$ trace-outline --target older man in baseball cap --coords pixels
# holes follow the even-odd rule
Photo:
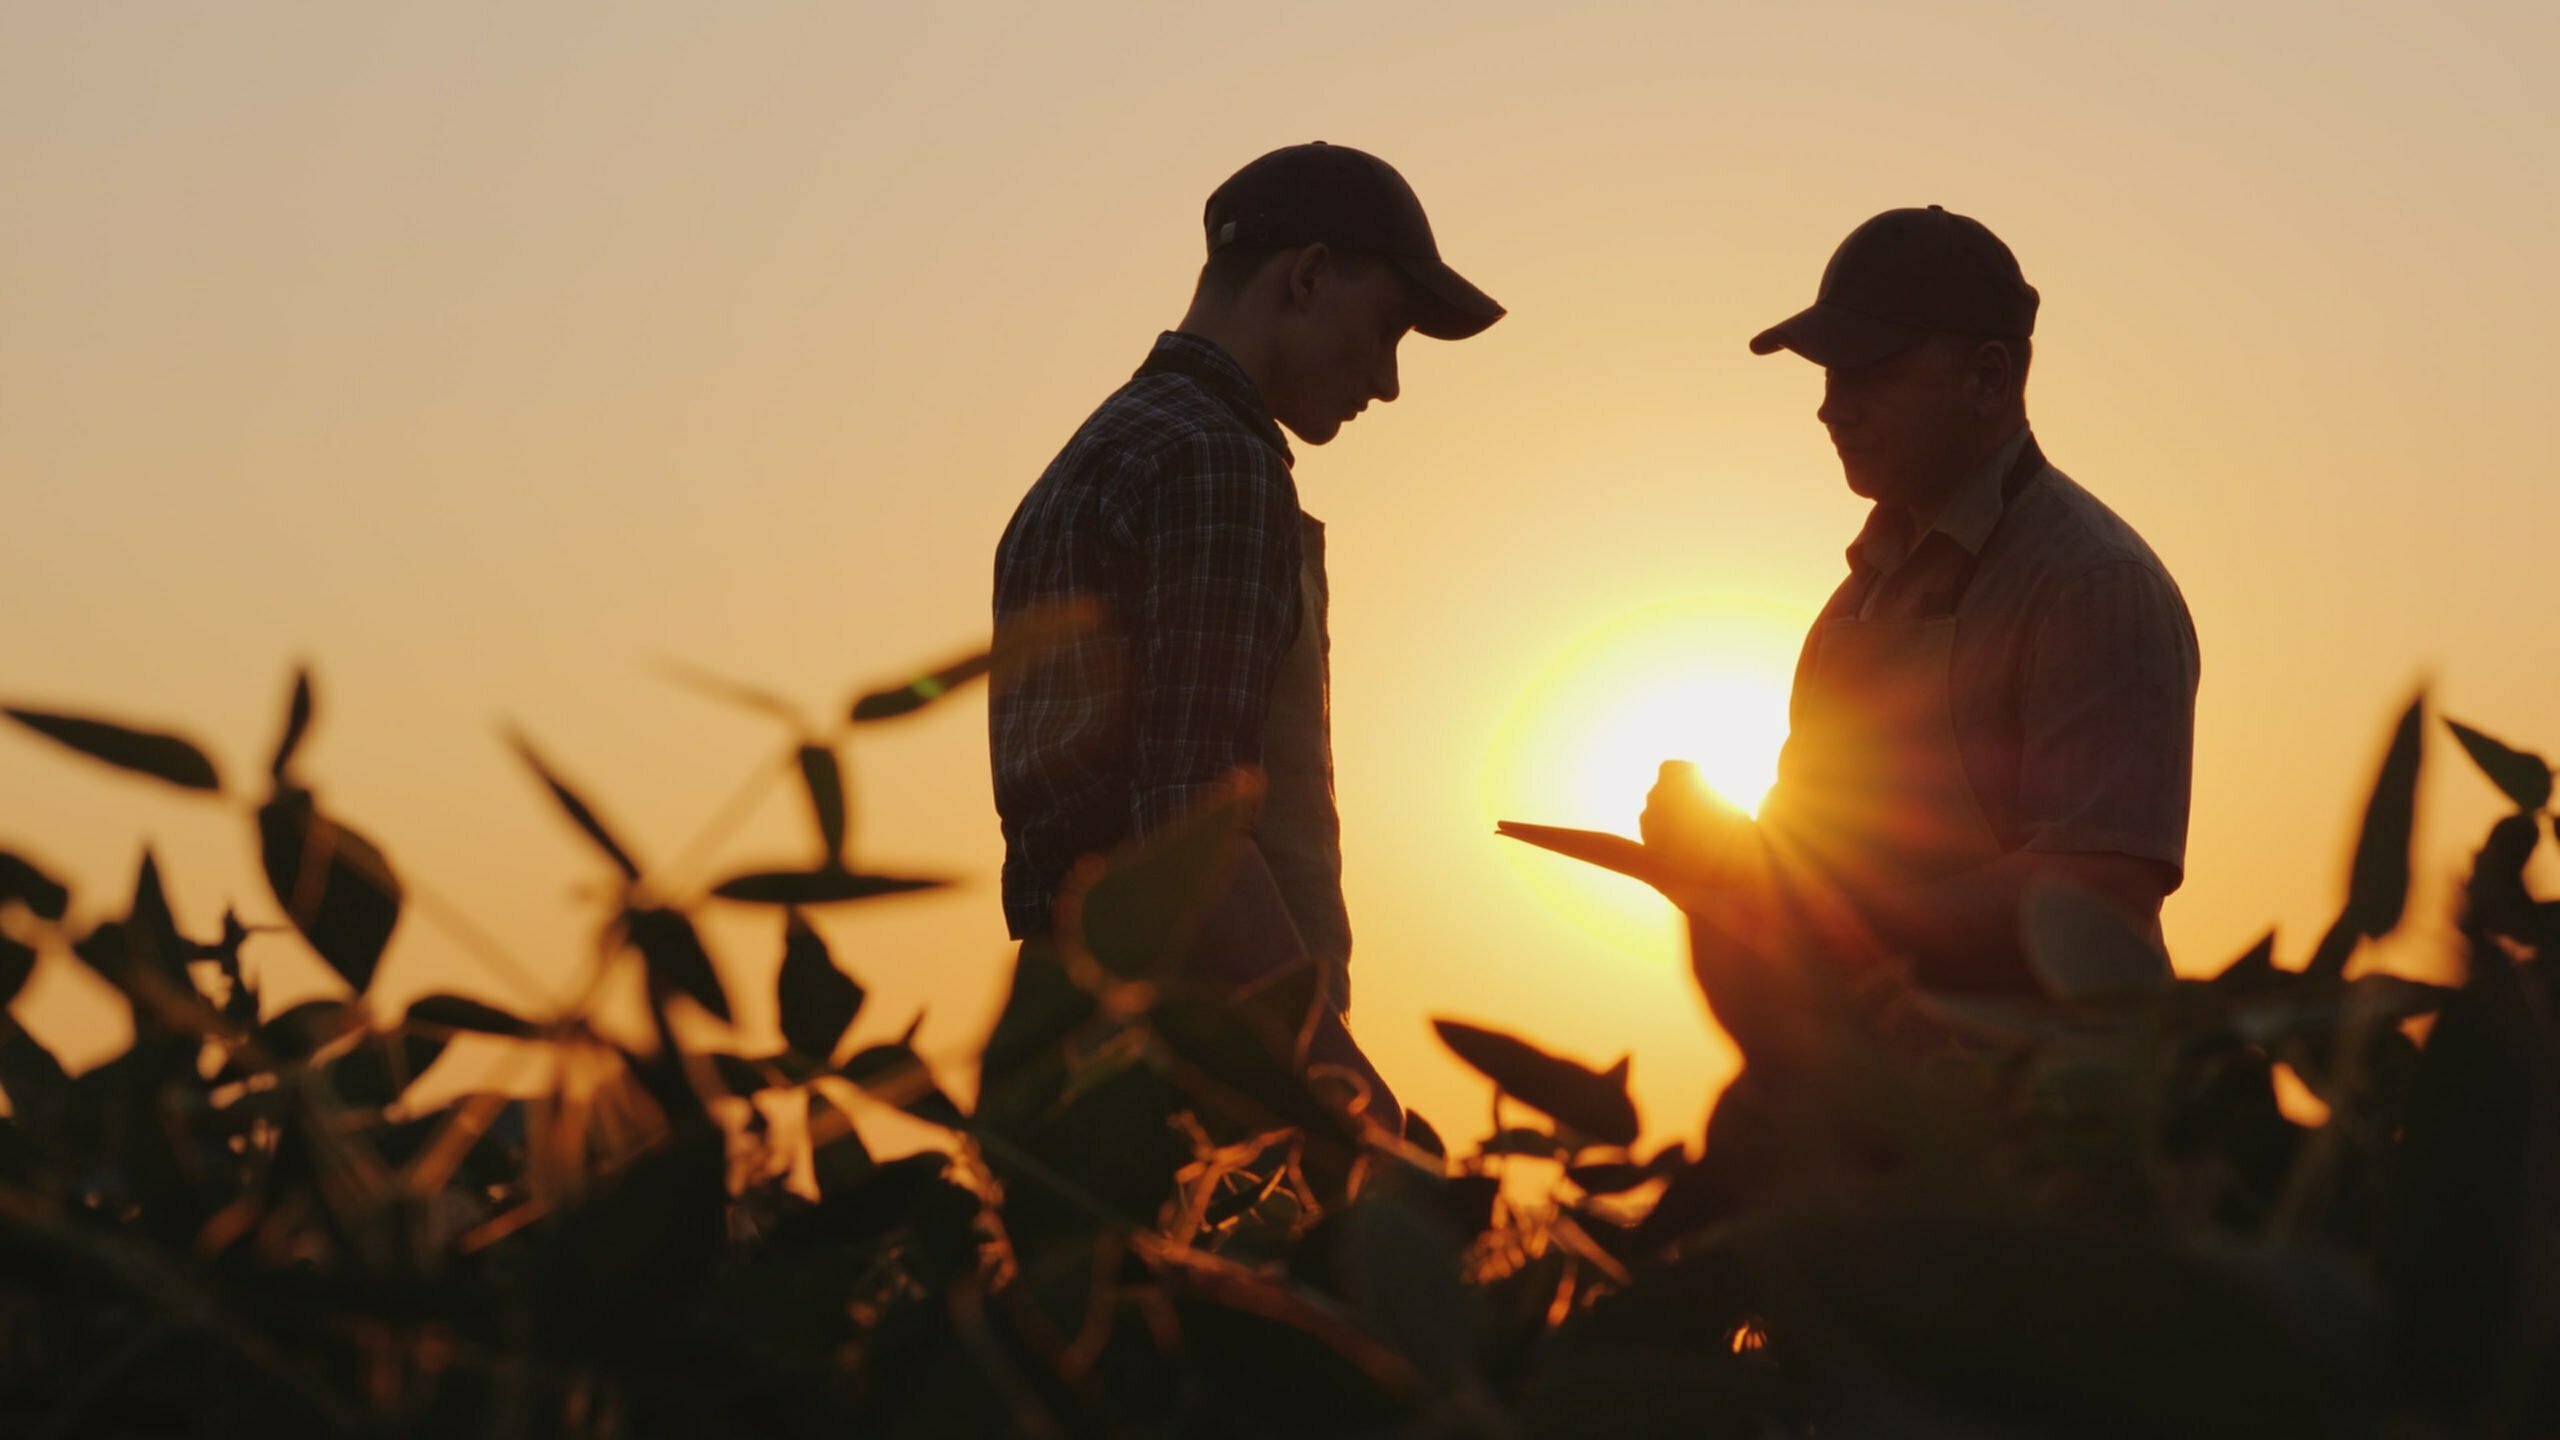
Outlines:
[[[2034,886],[2060,881],[2098,894],[2157,939],[2161,904],[2183,877],[2199,652],[2188,610],[2165,565],[2129,524],[2047,459],[2029,425],[2024,396],[2039,298],[2008,247],[1979,221],[1935,207],[1889,210],[1856,227],[1829,260],[1814,303],[1754,337],[1754,353],[1793,352],[1823,369],[1823,423],[1851,490],[1874,505],[1847,552],[1848,572],[1805,639],[1791,701],[1791,735],[1754,839],[1782,860],[1837,887],[1887,950],[1909,957],[1924,987],[2023,991],[2033,986],[2020,941],[2021,903]],[[1669,767],[1644,816],[1647,845],[1671,858],[1698,913],[1723,904],[1742,827],[1689,777]]]
[[[1323,526],[1302,511],[1286,432],[1321,447],[1367,407],[1399,396],[1398,345],[1407,332],[1454,340],[1482,332],[1504,309],[1445,263],[1415,191],[1381,158],[1321,141],[1265,153],[1218,185],[1204,207],[1206,259],[1183,321],[1158,337],[1143,366],[1086,420],[1022,500],[996,551],[994,608],[998,631],[1062,601],[1099,602],[1101,629],[1000,684],[990,698],[991,763],[1004,838],[1003,907],[1016,938],[1047,934],[1060,890],[1078,859],[1145,837],[1213,796],[1239,771],[1259,768],[1265,793],[1235,888],[1209,918],[1196,963],[1210,977],[1242,983],[1309,959],[1323,978],[1308,1064],[1355,1082],[1369,1117],[1393,1132],[1401,1123],[1394,1097],[1347,1032],[1350,944],[1330,755],[1327,586]]]

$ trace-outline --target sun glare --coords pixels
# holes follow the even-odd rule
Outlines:
[[[1715,792],[1744,810],[1755,810],[1772,784],[1787,731],[1786,700],[1802,621],[1746,598],[1681,601],[1630,614],[1567,645],[1529,678],[1496,735],[1481,786],[1491,820],[1523,820],[1632,833],[1663,760],[1691,760]],[[1665,958],[1673,952],[1678,930],[1669,906],[1639,883],[1512,842],[1501,842],[1524,883],[1566,918],[1637,954]]]

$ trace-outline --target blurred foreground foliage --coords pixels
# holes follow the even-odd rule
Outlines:
[[[854,868],[839,748],[852,725],[896,720],[989,671],[978,655],[862,698],[824,732],[767,694],[688,670],[680,679],[787,721],[818,844],[810,867],[729,877],[698,897],[669,885],[525,739],[514,749],[618,879],[586,994],[623,966],[645,976],[653,1041],[600,1034],[580,1003],[540,1016],[449,993],[385,1015],[365,995],[410,902],[389,860],[298,777],[314,697],[298,679],[261,795],[243,803],[271,889],[207,939],[179,927],[148,856],[118,917],[75,926],[70,894],[31,858],[0,853],[0,1002],[16,995],[42,952],[77,958],[130,1002],[131,1049],[77,1077],[0,1014],[0,1429],[11,1435],[1074,1436],[2540,1435],[2560,1432],[2560,907],[2528,894],[2523,872],[2549,826],[2548,765],[2460,725],[2459,741],[2515,806],[2481,846],[2461,912],[2458,986],[2349,971],[2359,947],[2401,923],[2425,713],[2414,703],[2392,734],[2336,924],[2298,969],[2277,965],[2272,935],[2210,979],[2126,985],[2145,940],[2081,896],[2040,896],[2025,923],[2047,997],[2032,1003],[1920,993],[1894,971],[1745,961],[1700,973],[1747,1066],[1690,1147],[1639,1155],[1625,1060],[1604,1070],[1450,1019],[1441,1038],[1494,1084],[1486,1135],[1460,1157],[1418,1116],[1399,1138],[1367,1122],[1356,1086],[1300,1063],[1318,988],[1312,972],[1213,993],[1178,958],[1249,822],[1244,793],[1078,878],[1053,936],[1022,949],[970,1111],[949,1099],[912,1040],[847,1046],[866,994],[800,912],[934,885]],[[754,1055],[702,1043],[732,1012],[693,915],[712,902],[774,911],[783,1049]],[[99,761],[231,799],[211,758],[183,737],[16,708],[15,721]],[[460,1035],[510,1047],[545,1079],[423,1106],[403,1097]],[[346,993],[271,1012],[250,955],[302,942],[329,964]],[[949,1144],[890,1159],[869,1153],[849,1117],[888,1106],[943,1130]],[[2328,1110],[2313,1128],[2279,1110],[2280,1071]]]

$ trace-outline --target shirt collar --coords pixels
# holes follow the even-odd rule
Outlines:
[[[1928,533],[1946,536],[1969,555],[1979,556],[2005,512],[2004,482],[2031,440],[2031,432],[2023,427],[1959,485]],[[1920,538],[1910,535],[1900,512],[1880,503],[1872,509],[1864,526],[1846,553],[1853,572],[1891,573],[1917,548]]]
[[[1181,374],[1196,381],[1278,454],[1284,464],[1294,468],[1294,454],[1251,378],[1223,348],[1203,337],[1178,331],[1161,332],[1137,376],[1161,373]]]

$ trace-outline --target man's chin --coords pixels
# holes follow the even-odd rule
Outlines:
[[[1281,423],[1300,441],[1310,446],[1322,446],[1334,439],[1340,432],[1343,422],[1337,419],[1303,422],[1282,418]]]

